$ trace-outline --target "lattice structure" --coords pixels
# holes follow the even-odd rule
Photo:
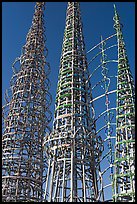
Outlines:
[[[49,124],[51,117],[49,106],[51,102],[51,97],[49,91],[49,84],[48,75],[50,69],[44,54],[45,48],[47,53],[45,43],[43,15],[45,4],[44,2],[36,2],[35,11],[31,27],[27,36],[26,43],[23,48],[21,57],[17,58],[12,68],[14,73],[11,82],[10,90],[7,90],[5,97],[7,103],[3,108],[3,119],[4,121],[2,141],[3,154],[2,182],[3,201],[14,202],[42,202],[45,189],[44,201],[67,202],[135,202],[135,137],[135,96],[134,83],[130,71],[118,13],[115,7],[114,26],[116,33],[105,39],[101,38],[101,42],[92,48],[87,54],[92,53],[93,57],[87,62],[81,21],[80,6],[78,2],[68,2],[65,30],[60,63],[60,68],[58,85],[55,106],[55,110],[52,133],[50,133]],[[89,67],[92,74],[89,73]],[[97,53],[93,53],[96,49]],[[44,150],[45,145],[46,155]]]
[[[93,106],[89,103],[92,97],[90,85],[88,79],[87,61],[85,54],[85,48],[82,30],[81,18],[79,4],[78,2],[68,2],[68,5],[66,19],[66,24],[62,52],[58,85],[55,108],[55,112],[53,126],[53,132],[45,140],[45,145],[47,150],[48,164],[48,168],[45,192],[45,200],[59,202],[89,202],[98,200],[98,192],[96,174],[96,162],[99,158],[100,152],[99,146],[101,146],[102,141],[98,138],[96,136],[95,124],[91,118],[94,118],[94,111]]]
[[[134,201],[135,185],[135,168],[134,157],[135,152],[134,145],[135,140],[134,125],[135,127],[134,116],[135,112],[134,105],[134,100],[135,96],[133,79],[130,72],[124,43],[118,14],[115,8],[115,15],[114,19],[115,23],[114,27],[117,32],[103,40],[101,36],[101,42],[96,45],[86,53],[90,55],[90,59],[88,63],[88,67],[91,72],[89,79],[92,85],[92,96],[91,103],[94,103],[95,116],[96,128],[96,134],[101,136],[103,143],[103,150],[98,162],[96,163],[97,175],[97,182],[98,186],[99,200],[103,202],[115,202],[119,201],[124,202],[129,201]]]
[[[116,127],[116,135],[115,158],[115,172],[113,180],[114,190],[114,194],[113,196],[114,202],[135,202],[135,91],[133,79],[130,70],[124,42],[122,32],[119,16],[115,7],[114,26],[117,34],[118,48],[118,65],[117,88],[117,104]]]
[[[88,63],[88,67],[91,73],[88,80],[92,83],[92,98],[90,103],[94,103],[95,116],[94,121],[96,124],[96,134],[101,138],[102,142],[102,146],[100,146],[101,154],[96,165],[97,180],[98,188],[98,200],[102,202],[112,202],[112,178],[114,169],[114,161],[115,141],[116,135],[115,137],[116,121],[116,84],[117,64],[118,60],[117,59],[117,51],[116,34],[114,34],[103,40],[101,35],[101,42],[96,45],[91,49],[87,53],[87,57],[90,58]]]
[[[51,101],[51,97],[48,91],[49,89],[49,82],[48,78],[49,70],[49,65],[46,61],[45,51],[47,52],[45,45],[44,26],[43,15],[45,3],[43,2],[37,2],[35,8],[32,24],[26,39],[26,43],[23,49],[21,57],[17,58],[13,66],[13,76],[11,80],[11,87],[6,93],[6,100],[7,104],[3,107],[3,111],[4,123],[2,141],[2,180],[2,199],[4,203],[5,201],[12,202],[31,202],[29,201],[39,202],[43,200],[43,183],[44,165],[43,160],[44,156],[43,149],[43,139],[45,135],[45,132],[49,132],[48,124],[51,119],[49,108]]]

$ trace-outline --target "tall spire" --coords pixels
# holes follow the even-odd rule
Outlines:
[[[90,123],[87,122],[89,117],[89,112],[88,111],[85,113],[86,109],[88,109],[88,105],[86,103],[88,96],[87,91],[88,93],[88,88],[84,80],[86,80],[85,76],[87,67],[87,63],[85,53],[85,47],[83,38],[81,18],[80,16],[79,3],[77,2],[69,2],[68,5],[66,21],[66,26],[64,36],[61,59],[60,68],[58,87],[56,101],[55,117],[54,124],[54,129],[60,129],[60,124],[56,121],[57,117],[61,115],[64,111],[69,115],[64,117],[64,120],[62,117],[61,121],[65,120],[65,118],[69,121],[67,126],[65,129],[70,130],[71,130],[76,126],[76,122],[83,124],[81,116],[82,117],[86,124],[86,128],[90,129]],[[80,110],[80,108],[83,113],[84,114],[88,114],[87,117],[84,118],[81,113],[80,120],[76,115]],[[83,105],[79,102],[83,100]],[[60,110],[63,105],[63,110],[65,111]],[[69,94],[66,97],[65,94]],[[70,116],[71,118],[71,124],[70,121]],[[86,98],[83,99],[82,96]]]
[[[117,88],[117,100],[116,131],[116,135],[115,158],[115,173],[113,179],[114,191],[113,198],[114,202],[135,202],[135,92],[133,79],[130,70],[124,41],[122,31],[122,27],[120,23],[120,19],[115,5],[114,4],[114,9],[115,13],[114,20],[115,24],[114,25],[117,34],[118,48],[118,65]]]
[[[95,128],[91,119],[91,113],[89,101],[91,100],[91,95],[90,86],[87,82],[88,75],[87,68],[87,62],[85,52],[85,47],[84,43],[80,10],[80,6],[78,2],[68,2],[66,18],[66,25],[64,35],[60,65],[59,79],[56,98],[55,111],[52,134],[49,136],[45,142],[49,159],[47,177],[45,192],[45,199],[49,201],[62,202],[88,202],[97,200],[98,193],[95,168],[95,159],[98,155],[98,151],[94,156],[93,143],[93,139],[96,144]]]
[[[2,157],[3,161],[2,174],[2,197],[3,201],[12,202],[41,202],[43,198],[43,173],[44,169],[43,156],[43,139],[48,128],[48,124],[51,117],[46,115],[49,113],[49,106],[50,102],[48,98],[49,97],[48,88],[48,80],[47,75],[49,72],[49,67],[44,53],[45,49],[44,24],[44,2],[37,2],[35,8],[32,24],[26,39],[26,43],[23,48],[21,57],[17,58],[13,66],[13,76],[11,80],[11,85],[10,89],[6,94],[6,100],[7,104],[3,107],[4,123],[2,141],[2,145],[3,153]]]

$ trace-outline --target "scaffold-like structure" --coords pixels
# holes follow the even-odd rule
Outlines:
[[[92,104],[94,104],[94,108],[95,112],[94,122],[96,125],[96,134],[101,138],[102,144],[100,157],[98,158],[98,162],[96,162],[97,183],[98,185],[98,201],[103,202],[112,202],[112,179],[114,171],[114,158],[116,134],[115,130],[116,128],[116,84],[117,64],[118,60],[117,59],[117,53],[116,33],[104,39],[101,35],[101,42],[96,45],[91,49],[87,53],[87,55],[90,59],[88,63],[88,68],[91,72],[88,79],[92,85],[92,98],[90,102]]]
[[[91,49],[87,53],[91,58],[88,63],[88,69],[91,69],[92,71],[89,77],[92,87],[92,98],[91,103],[94,103],[95,114],[96,130],[96,134],[100,135],[103,142],[103,150],[98,163],[96,163],[97,175],[98,191],[99,195],[99,200],[103,202],[135,202],[135,130],[135,94],[133,78],[132,77],[129,66],[120,22],[119,20],[119,16],[114,5],[115,14],[114,19],[114,26],[116,33],[115,33],[103,40],[101,36],[101,42],[96,45]],[[101,60],[99,63],[99,56]]]
[[[63,43],[58,85],[56,98],[55,111],[53,126],[53,131],[49,136],[45,138],[45,147],[47,150],[48,164],[48,168],[45,192],[45,200],[56,202],[90,202],[98,200],[98,191],[96,173],[96,162],[100,154],[100,147],[102,142],[96,136],[95,125],[92,120],[94,116],[94,110],[90,102],[92,97],[90,84],[88,80],[87,60],[86,57],[84,41],[82,29],[82,25],[80,11],[80,7],[78,2],[68,2],[66,18],[66,24]]]
[[[50,132],[48,125],[51,119],[51,115],[49,110],[49,106],[51,102],[51,97],[49,91],[49,81],[48,76],[50,68],[46,60],[47,50],[45,46],[45,42],[44,15],[43,15],[45,4],[44,2],[36,2],[35,11],[33,18],[32,25],[29,31],[26,39],[26,43],[23,47],[22,53],[20,57],[16,59],[13,65],[13,76],[10,83],[11,87],[5,94],[6,103],[3,107],[3,123],[4,121],[2,140],[2,202],[41,202],[43,199],[43,186],[44,162],[43,140],[46,132]]]
[[[115,33],[105,39],[101,36],[101,41],[86,53],[83,34],[83,29],[79,2],[68,2],[66,16],[66,20],[60,65],[56,97],[52,131],[50,130],[49,123],[51,120],[51,113],[49,109],[51,102],[51,96],[49,92],[49,86],[50,82],[48,76],[50,69],[49,63],[46,61],[47,49],[45,46],[45,37],[44,16],[45,2],[36,2],[35,11],[33,18],[32,25],[26,39],[26,43],[23,47],[21,56],[16,59],[12,67],[14,73],[10,83],[11,87],[5,94],[6,103],[3,107],[2,166],[2,201],[5,202],[112,202],[135,202],[135,88],[133,78],[131,74],[122,31],[122,27],[118,13],[114,4],[114,27]]]
[[[133,78],[130,71],[128,60],[126,52],[125,45],[123,38],[122,30],[119,16],[115,6],[114,27],[117,33],[118,49],[118,63],[117,86],[117,98],[116,111],[117,109],[116,116],[116,136],[115,155],[115,159],[114,163],[115,169],[115,173],[113,178],[114,192],[113,196],[114,202],[135,202],[135,89],[134,85]]]

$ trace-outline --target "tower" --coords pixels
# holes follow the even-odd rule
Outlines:
[[[66,18],[66,23],[60,63],[59,79],[56,97],[55,111],[53,125],[53,131],[45,140],[45,147],[47,151],[48,164],[47,177],[45,189],[45,200],[59,202],[87,202],[96,201],[98,198],[98,190],[97,185],[95,161],[99,155],[98,150],[93,148],[95,143],[97,147],[97,140],[95,130],[95,125],[92,120],[92,112],[91,105],[89,102],[92,98],[90,86],[88,79],[87,62],[85,52],[85,47],[84,43],[80,10],[80,6],[78,2],[68,2]]]
[[[115,167],[115,173],[113,179],[114,192],[113,197],[114,202],[135,202],[135,93],[135,89],[132,76],[130,70],[124,42],[123,38],[122,29],[119,16],[115,6],[114,7],[115,11],[114,22],[115,22],[114,27],[116,31],[117,35],[118,47],[118,64],[117,87],[117,97],[116,128],[116,138],[115,155],[115,159],[114,163]]]
[[[47,51],[45,45],[44,26],[43,15],[45,2],[36,2],[35,11],[33,18],[32,25],[29,31],[26,39],[26,43],[23,47],[22,53],[20,57],[16,59],[15,63],[13,65],[13,71],[14,73],[10,83],[11,87],[6,93],[6,104],[3,108],[4,125],[3,129],[2,142],[2,196],[3,202],[31,202],[29,201],[38,202],[43,201],[43,183],[44,165],[43,160],[44,156],[43,149],[43,139],[48,129],[48,124],[50,120],[50,114],[49,109],[50,101],[49,97],[50,95],[48,91],[49,87],[48,72],[49,74],[49,65],[46,61],[45,51]]]

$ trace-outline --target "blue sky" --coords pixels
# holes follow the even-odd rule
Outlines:
[[[120,14],[122,24],[124,25],[123,31],[124,37],[126,44],[127,52],[131,69],[133,76],[135,75],[135,22],[135,3],[133,2],[81,2],[81,10],[83,26],[83,30],[86,48],[86,52],[90,49],[95,45],[100,42],[100,36],[102,35],[104,39],[114,33],[113,24],[113,18],[114,14],[113,5],[115,3],[119,14]],[[26,41],[26,36],[31,25],[35,2],[3,2],[2,5],[2,94],[4,94],[6,89],[10,87],[9,86],[10,80],[12,76],[12,64],[16,57],[20,56],[22,47]],[[46,32],[47,40],[46,45],[48,49],[48,55],[47,60],[50,64],[51,68],[51,72],[49,77],[52,85],[51,87],[51,91],[53,99],[51,109],[53,112],[58,77],[59,67],[63,37],[65,25],[65,18],[66,14],[67,2],[47,2],[46,5],[45,16],[45,20]],[[3,103],[3,96],[2,101]]]

